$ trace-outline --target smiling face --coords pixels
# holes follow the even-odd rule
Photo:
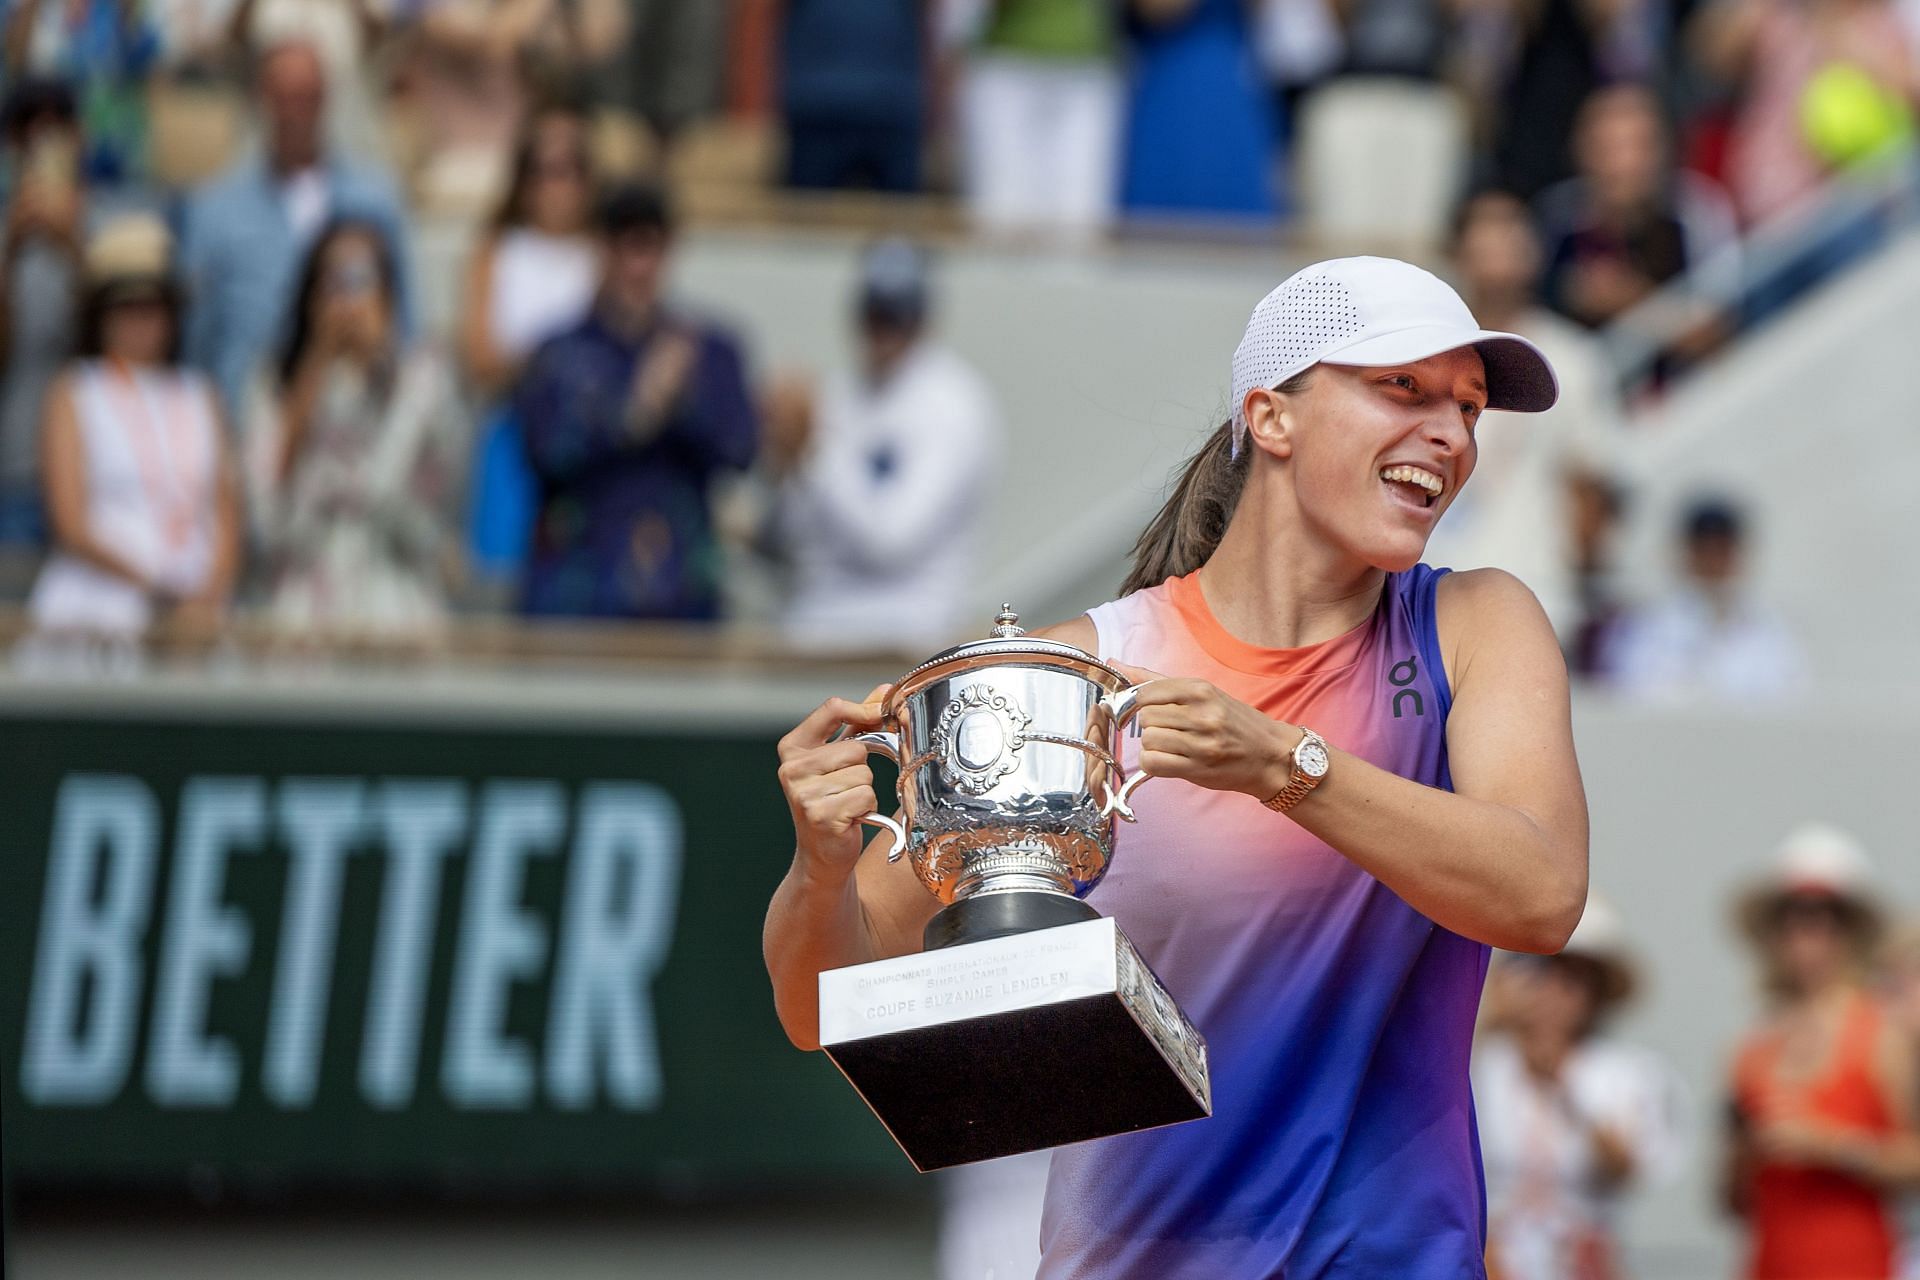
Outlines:
[[[1473,431],[1487,400],[1483,361],[1469,346],[1405,365],[1366,367],[1325,364],[1314,367],[1303,390],[1291,393],[1258,390],[1248,393],[1245,409],[1257,445],[1285,463],[1301,517],[1331,545],[1372,567],[1400,572],[1418,563],[1435,524],[1472,473],[1477,455]]]

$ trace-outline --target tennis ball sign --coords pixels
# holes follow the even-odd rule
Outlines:
[[[1821,68],[1809,81],[1800,100],[1801,127],[1809,146],[1823,161],[1838,168],[1850,167],[1879,157],[1911,142],[1915,133],[1912,111],[1899,95],[1883,86],[1861,67],[1847,62],[1832,62]]]

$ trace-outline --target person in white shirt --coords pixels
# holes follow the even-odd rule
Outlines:
[[[1782,621],[1753,597],[1744,579],[1745,519],[1737,506],[1723,499],[1710,497],[1694,501],[1682,522],[1685,582],[1670,598],[1624,621],[1611,663],[1610,682],[1623,693],[1651,700],[1703,695],[1736,700],[1774,700],[1795,692],[1804,682],[1804,659],[1798,643]]]
[[[792,567],[791,590],[783,611],[783,629],[795,644],[812,649],[899,649],[916,653],[951,642],[964,624],[970,578],[987,512],[1000,434],[997,413],[986,383],[966,361],[928,336],[929,287],[925,252],[904,240],[887,240],[869,250],[863,262],[858,314],[859,367],[832,375],[817,396],[789,387],[768,406],[768,452],[781,476],[772,527],[776,548]]]
[[[1605,1035],[1605,1021],[1631,993],[1636,980],[1620,918],[1596,895],[1562,953],[1552,957],[1502,956],[1489,980],[1485,1029],[1474,1051],[1473,1086],[1487,1185],[1490,1274],[1501,1280],[1610,1280],[1623,1274],[1615,1232],[1617,1215],[1632,1190],[1671,1181],[1686,1154],[1687,1105],[1676,1075],[1660,1055]]]

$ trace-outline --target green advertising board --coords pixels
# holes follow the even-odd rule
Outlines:
[[[909,1180],[906,1162],[829,1062],[791,1048],[778,1027],[760,952],[760,921],[792,848],[790,826],[774,777],[774,730],[723,732],[491,727],[108,717],[0,717],[7,766],[0,773],[0,1042],[7,1169],[14,1183],[169,1185],[209,1173],[234,1183],[712,1189],[829,1179],[856,1185]]]

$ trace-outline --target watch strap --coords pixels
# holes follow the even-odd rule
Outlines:
[[[1302,746],[1310,742],[1318,743],[1323,752],[1328,750],[1325,740],[1312,730],[1300,725],[1303,736],[1289,757],[1292,776],[1288,784],[1273,796],[1261,803],[1274,812],[1284,813],[1296,805],[1318,786],[1324,777],[1307,774],[1300,769],[1297,762],[1298,753]]]

